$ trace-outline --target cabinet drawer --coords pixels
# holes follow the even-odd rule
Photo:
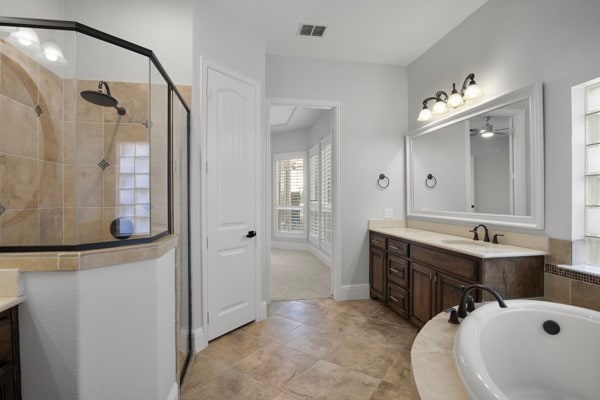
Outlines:
[[[478,277],[478,262],[473,260],[450,254],[440,252],[430,249],[413,245],[411,251],[411,259],[417,260],[428,264],[435,267],[439,270],[461,277],[473,282],[477,281]]]
[[[401,240],[400,239],[388,238],[387,245],[387,251],[390,253],[399,255],[404,256],[408,256],[408,251],[409,245],[408,243]]]
[[[408,316],[408,298],[409,300],[408,292],[400,287],[390,283],[388,285],[387,302],[390,307],[399,313],[402,317],[407,318]]]
[[[387,278],[394,283],[405,288],[408,288],[409,275],[408,271],[409,265],[408,260],[400,257],[395,256],[390,254],[387,261]]]
[[[386,237],[382,235],[374,233],[370,233],[370,246],[373,247],[379,248],[383,250],[387,249],[386,248]]]
[[[9,311],[7,311],[0,314],[0,366],[9,362],[12,360],[12,346],[13,340],[11,319]]]

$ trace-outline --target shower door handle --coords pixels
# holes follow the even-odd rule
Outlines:
[[[257,231],[248,231],[247,235],[246,236],[247,238],[251,238],[255,237],[257,233],[255,232]]]

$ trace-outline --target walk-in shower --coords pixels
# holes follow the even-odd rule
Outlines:
[[[180,161],[174,163],[173,144],[179,146],[187,140],[189,108],[184,97],[190,94],[189,86],[176,87],[151,50],[74,22],[0,18],[0,154],[0,251],[83,250],[148,242],[178,230],[181,224],[180,212],[187,193],[181,188],[186,164]]]
[[[75,22],[0,17],[0,253],[44,252],[44,257],[60,254],[78,257],[81,251],[149,243],[173,233],[178,238],[176,271],[178,374],[182,372],[189,354],[189,344],[183,332],[189,332],[188,193],[188,144],[191,89],[189,85],[175,85],[152,51],[122,39]]]

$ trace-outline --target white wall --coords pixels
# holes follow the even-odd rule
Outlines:
[[[99,399],[149,399],[166,400],[176,383],[175,370],[175,322],[174,318],[175,300],[174,283],[175,249],[158,259],[89,270],[69,272],[23,273],[24,288],[27,299],[20,307],[20,339],[23,400]]]
[[[467,184],[471,182],[467,178],[467,164],[468,152],[466,144],[468,139],[468,122],[463,122],[446,127],[440,131],[415,138],[412,143],[413,157],[413,193],[415,210],[457,211],[462,212],[468,211],[467,206]],[[426,188],[425,181],[428,174],[432,174],[437,181],[434,188]]]
[[[562,239],[571,239],[571,125],[571,87],[600,76],[600,54],[597,50],[600,25],[597,18],[600,13],[600,2],[588,0],[563,1],[559,0],[490,0],[408,67],[408,119],[411,130],[418,126],[416,119],[422,100],[439,90],[450,90],[452,82],[461,82],[470,71],[476,74],[477,81],[489,99],[493,96],[526,86],[540,79],[544,84],[545,170],[546,175],[545,188],[545,231],[527,231]]]
[[[18,1],[10,0],[0,0],[0,15],[7,17],[39,18],[44,19],[63,19],[64,1],[62,0],[22,0]]]
[[[266,75],[266,89],[267,97],[325,100],[341,102],[341,120],[341,194],[340,203],[342,235],[342,285],[368,283],[368,255],[367,222],[368,218],[382,218],[384,207],[393,207],[396,215],[402,215],[404,204],[403,134],[406,130],[406,69],[401,67],[324,61],[276,56],[267,56]],[[390,177],[392,183],[386,191],[376,189],[376,180],[381,171]]]
[[[322,139],[326,137],[332,133],[331,119],[332,119],[331,111],[323,111],[319,116],[315,122],[310,128],[309,135],[309,148],[313,147]]]
[[[309,148],[310,134],[310,130],[294,130],[292,131],[288,131],[275,133],[271,133],[271,153],[273,154],[289,152],[305,151]]]
[[[193,17],[191,0],[172,0],[168,1],[156,0],[64,0],[64,16],[66,20],[72,20],[82,23],[150,49],[154,52],[174,82],[178,84],[191,84],[192,80]],[[85,72],[93,79],[99,79],[100,74],[105,74],[109,80],[125,80],[134,81],[139,80],[142,72],[147,78],[147,68],[140,71],[136,64],[141,63],[129,60],[142,60],[141,56],[129,57],[118,51],[111,52],[107,49],[104,54],[115,54],[114,59],[96,59],[92,51],[78,59],[82,79],[86,79]],[[78,50],[81,54],[83,50],[79,45]]]

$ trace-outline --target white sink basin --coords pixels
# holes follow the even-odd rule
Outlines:
[[[450,244],[456,244],[481,247],[486,247],[488,246],[484,243],[478,241],[463,239],[450,239],[446,240],[442,240],[443,243]]]
[[[508,308],[502,309],[494,302],[481,306],[463,320],[455,336],[454,355],[457,366],[470,398],[474,400],[492,399],[497,400],[556,400],[560,399],[597,400],[600,395],[600,381],[598,373],[600,369],[600,347],[598,343],[600,336],[600,312],[561,304],[529,300],[507,300]],[[556,321],[561,331],[554,335],[546,332],[542,325],[547,321]]]

